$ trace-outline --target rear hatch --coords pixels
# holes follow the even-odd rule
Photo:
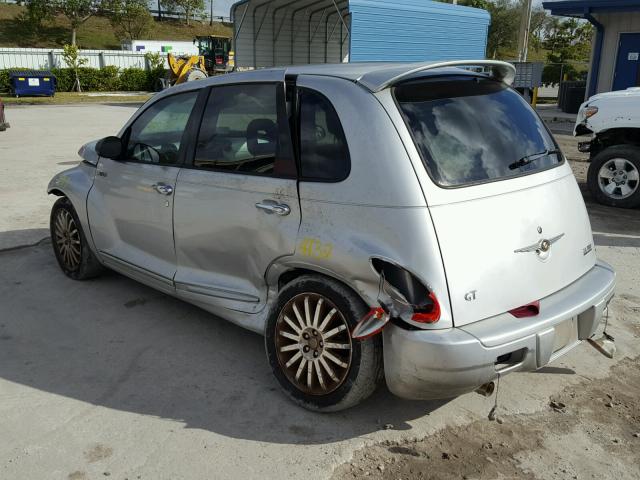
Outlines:
[[[429,175],[438,188],[446,189],[445,201],[429,205],[440,246],[446,273],[455,325],[461,326],[518,308],[541,299],[565,287],[583,275],[595,265],[591,228],[581,193],[554,140],[537,115],[518,93],[500,82],[487,78],[466,75],[424,78],[401,84],[393,89],[394,96]]]

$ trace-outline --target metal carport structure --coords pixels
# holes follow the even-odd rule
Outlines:
[[[234,46],[237,67],[253,68],[314,63],[336,63],[346,61],[425,61],[485,58],[486,44],[490,16],[485,10],[425,0],[405,0],[401,3],[388,0],[242,0],[232,6],[231,15],[234,25]]]

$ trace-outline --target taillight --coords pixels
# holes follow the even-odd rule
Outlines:
[[[411,319],[417,322],[430,324],[438,322],[440,318],[441,312],[440,306],[438,301],[434,294],[431,291],[428,295],[428,297],[431,301],[431,305],[427,305],[419,308],[415,308]]]
[[[375,307],[370,310],[358,323],[352,332],[352,339],[364,340],[373,336],[381,332],[382,330],[390,320],[389,314],[384,309],[379,307]]]
[[[223,58],[220,56],[216,56],[215,59],[215,63],[218,65],[222,65],[223,63]]]
[[[517,308],[509,311],[510,314],[517,318],[524,318],[536,316],[540,313],[540,305],[539,300],[531,303]]]

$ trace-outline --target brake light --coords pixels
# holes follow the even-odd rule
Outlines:
[[[380,333],[389,321],[390,319],[389,315],[383,308],[375,307],[370,310],[358,323],[352,332],[352,339],[364,340]]]
[[[223,58],[220,56],[216,56],[215,61],[216,64],[218,65],[222,65],[223,63]]]
[[[517,318],[524,318],[536,316],[540,313],[540,305],[539,300],[531,303],[517,308],[509,311],[510,314]]]
[[[428,296],[432,303],[432,304],[425,307],[419,309],[415,309],[411,319],[417,322],[430,324],[438,322],[440,318],[441,312],[440,306],[438,301],[434,294],[431,291]]]

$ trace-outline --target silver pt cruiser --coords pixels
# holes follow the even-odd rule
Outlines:
[[[304,407],[325,412],[349,408],[370,395],[383,377],[393,394],[410,399],[446,398],[472,391],[507,372],[538,370],[593,335],[614,292],[615,274],[610,266],[596,259],[589,219],[574,175],[550,133],[530,106],[509,85],[515,74],[512,66],[495,60],[413,64],[357,64],[306,66],[264,70],[221,76],[168,89],[145,104],[116,135],[81,147],[81,164],[54,177],[47,191],[60,197],[50,213],[54,252],[64,273],[77,281],[91,278],[107,267],[263,335],[271,368],[285,393]]]

